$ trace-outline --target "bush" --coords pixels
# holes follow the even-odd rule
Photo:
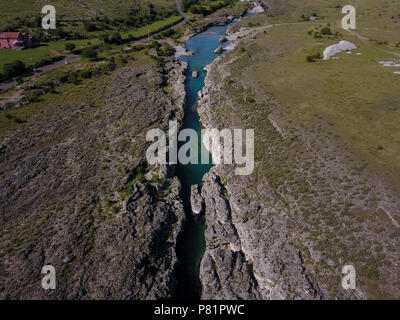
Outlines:
[[[84,48],[81,53],[83,57],[93,59],[93,58],[97,58],[98,54],[96,49],[93,47],[86,47],[88,48]]]
[[[126,58],[127,57],[121,56],[123,55],[119,55],[115,57],[114,62],[116,65],[117,66],[119,67],[126,64],[128,62]]]
[[[109,35],[105,33],[104,33],[100,35],[100,39],[104,44],[109,43]]]
[[[68,75],[66,74],[64,74],[60,76],[59,79],[62,83],[64,83],[68,81]]]
[[[122,43],[122,39],[121,34],[117,32],[117,33],[112,34],[112,35],[109,41],[112,43],[118,44]]]
[[[84,23],[84,27],[85,31],[90,32],[96,31],[97,29],[97,27],[95,23],[91,23],[88,22]]]
[[[159,56],[170,56],[174,55],[175,51],[175,49],[169,45],[167,45],[162,47],[158,49],[157,48],[157,52]]]
[[[73,73],[72,73],[68,75],[67,81],[68,83],[79,84],[79,81],[77,75]]]
[[[89,70],[82,70],[80,73],[80,77],[84,79],[88,79],[92,77],[92,72]]]
[[[318,59],[321,59],[322,57],[321,53],[319,52],[313,55],[310,55],[306,57],[306,61],[309,62],[314,62]]]
[[[11,63],[4,64],[3,69],[3,74],[6,79],[23,74],[27,69],[25,65],[22,61],[18,60],[15,61]]]
[[[327,27],[322,28],[321,30],[321,34],[324,35],[332,35],[330,27],[327,26]]]
[[[115,62],[111,61],[110,62],[102,64],[100,67],[100,69],[103,74],[107,74],[107,73],[115,70],[116,68]]]
[[[69,51],[73,51],[76,47],[76,45],[72,43],[66,43],[65,46],[65,50]]]
[[[16,79],[16,83],[19,85],[23,83],[24,81],[22,77],[20,76],[19,75]]]

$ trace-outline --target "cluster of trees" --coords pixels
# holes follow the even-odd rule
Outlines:
[[[17,60],[10,63],[4,64],[3,67],[2,74],[0,74],[0,78],[2,78],[2,80],[6,80],[16,76],[18,76],[26,72],[28,69],[24,63],[25,62],[19,61],[21,60]]]
[[[335,32],[335,34],[333,34],[331,29],[330,26],[331,25],[328,25],[314,32],[313,30],[308,31],[307,33],[314,36],[314,38],[318,38],[329,37],[334,36],[336,39],[340,34],[339,32]]]
[[[212,13],[221,8],[229,5],[234,1],[232,0],[183,0],[183,7],[184,11],[187,11],[196,14],[201,14],[205,16]]]
[[[4,81],[15,77],[19,77],[25,73],[31,71],[32,71],[33,68],[37,68],[50,64],[54,62],[59,61],[65,58],[64,56],[55,56],[48,58],[42,59],[31,66],[26,66],[24,62],[19,60],[16,60],[10,63],[7,63],[3,65],[3,69],[1,73],[0,74],[0,81]]]
[[[150,2],[141,7],[131,7],[127,16],[110,18],[106,16],[99,16],[91,21],[83,22],[64,22],[61,18],[57,19],[57,29],[44,31],[42,28],[42,15],[37,15],[32,18],[16,18],[15,21],[0,29],[1,32],[11,32],[17,30],[28,32],[34,42],[45,42],[63,39],[70,40],[86,39],[89,37],[88,33],[101,31],[105,32],[115,30],[119,32],[122,30],[126,31],[133,28],[137,28],[142,26],[147,25],[159,20],[163,20],[175,14],[178,14],[176,10],[172,9],[155,9],[155,6]],[[66,31],[66,26],[73,27]]]

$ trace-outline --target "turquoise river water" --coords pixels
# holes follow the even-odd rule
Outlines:
[[[196,300],[200,299],[201,291],[201,284],[199,278],[199,270],[200,262],[205,250],[205,240],[204,236],[205,226],[205,216],[194,216],[191,211],[190,198],[190,187],[195,184],[201,185],[203,176],[212,168],[211,159],[209,164],[190,164],[185,165],[179,164],[177,168],[177,174],[182,186],[182,196],[186,217],[186,221],[183,233],[178,237],[177,251],[177,255],[180,262],[177,272],[178,287],[177,291],[176,298],[184,300]],[[225,34],[229,24],[222,26],[214,26],[192,37],[186,41],[187,50],[193,52],[194,55],[181,57],[181,61],[186,61],[188,64],[185,87],[186,92],[185,113],[183,124],[183,129],[189,128],[197,131],[200,138],[201,125],[199,116],[197,112],[197,94],[203,88],[206,71],[203,70],[205,66],[211,63],[218,55],[213,52],[220,45],[219,38]],[[199,71],[199,75],[197,79],[192,78],[192,72],[195,70]],[[199,150],[208,154],[199,139]],[[222,46],[225,47],[229,42],[225,42]],[[199,163],[201,155],[199,151]]]

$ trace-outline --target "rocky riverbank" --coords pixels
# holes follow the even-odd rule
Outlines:
[[[398,234],[397,223],[393,217],[394,208],[398,203],[395,194],[380,177],[363,167],[362,162],[346,151],[336,139],[316,137],[315,132],[295,123],[282,112],[282,107],[276,99],[247,74],[253,71],[247,67],[264,59],[273,59],[280,54],[279,44],[262,52],[247,49],[261,35],[267,37],[262,29],[270,27],[265,25],[236,40],[235,46],[241,48],[225,54],[206,67],[207,73],[203,90],[199,94],[198,110],[203,127],[210,129],[255,128],[255,172],[248,176],[236,176],[233,166],[223,165],[216,166],[204,177],[202,195],[205,200],[206,226],[206,250],[201,266],[203,297],[211,299],[243,297],[246,292],[249,298],[274,299],[363,299],[377,295],[398,296],[396,271],[384,268],[379,259],[388,265],[395,265],[399,254],[393,249],[394,235]],[[354,264],[358,271],[359,286],[353,291],[346,291],[341,287],[342,267],[347,264]],[[366,254],[372,244],[378,248],[379,260]],[[388,198],[392,199],[392,209],[382,211],[382,203],[389,205]],[[392,279],[384,283],[378,283],[378,279]],[[379,230],[375,227],[378,220],[380,226]]]
[[[276,202],[275,207],[267,207],[263,201],[256,200],[254,196],[246,190],[250,185],[258,184],[254,181],[254,175],[248,176],[235,176],[231,167],[227,166],[217,166],[204,176],[202,194],[205,200],[206,222],[206,237],[207,249],[201,264],[201,274],[203,289],[202,297],[209,299],[234,299],[238,298],[259,299],[291,299],[295,298],[310,299],[321,299],[323,295],[315,281],[307,275],[301,257],[290,237],[290,224],[287,218],[286,208]],[[206,68],[208,72],[205,81],[205,86],[199,94],[199,105],[198,110],[204,128],[237,128],[234,123],[222,120],[221,116],[215,109],[215,105],[222,105],[222,101],[228,97],[222,89],[222,85],[229,74],[225,61],[220,57]],[[267,188],[259,190],[263,197],[271,197],[272,193]]]

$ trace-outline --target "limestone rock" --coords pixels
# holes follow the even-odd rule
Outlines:
[[[215,52],[213,53],[220,54],[224,51],[223,50],[222,46],[220,46],[213,51]]]
[[[191,202],[191,206],[193,214],[197,215],[201,213],[203,208],[203,203],[204,201],[200,193],[199,192],[199,186],[197,185],[192,185],[191,188],[191,199],[190,197]]]
[[[219,38],[219,42],[222,43],[226,42],[228,40],[226,36],[223,36]]]

